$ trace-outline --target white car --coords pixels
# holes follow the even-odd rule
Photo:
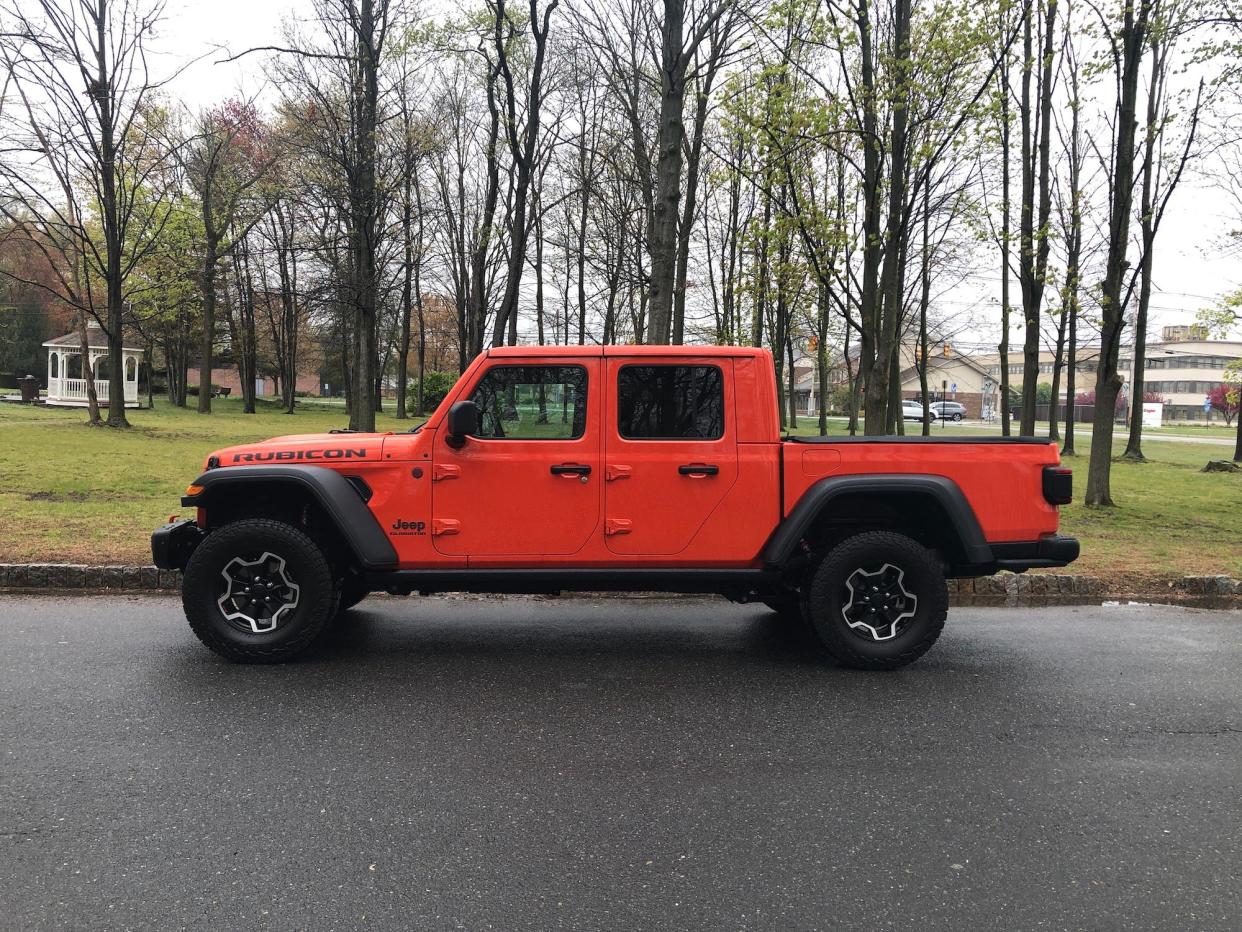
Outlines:
[[[902,412],[903,420],[912,420],[922,422],[926,421],[929,422],[934,418],[930,411],[916,400],[903,400],[902,405]]]

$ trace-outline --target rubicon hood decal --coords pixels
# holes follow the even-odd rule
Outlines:
[[[244,452],[233,453],[227,461],[233,464],[278,461],[299,461],[365,458],[369,455],[366,447],[338,447],[338,448]]]

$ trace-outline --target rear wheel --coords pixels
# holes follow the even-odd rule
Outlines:
[[[894,670],[917,660],[937,641],[947,615],[947,589],[941,568],[928,549],[907,536],[887,531],[873,531],[851,536],[830,550],[812,573],[804,601],[808,619],[829,655],[847,667],[870,670]]]
[[[293,659],[316,639],[336,611],[337,595],[329,562],[314,541],[300,529],[272,519],[245,519],[210,532],[194,552],[184,572],[182,590],[183,607],[192,630],[205,645],[228,660],[251,663],[276,663]]]
[[[962,412],[957,412],[952,415],[952,420],[956,422],[962,421],[963,417]]]

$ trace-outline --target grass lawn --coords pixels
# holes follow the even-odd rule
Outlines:
[[[142,563],[149,560],[149,532],[178,510],[179,496],[213,448],[285,434],[315,432],[346,425],[345,411],[339,406],[308,403],[292,416],[264,404],[257,415],[242,415],[238,399],[220,399],[209,417],[158,402],[155,409],[128,412],[134,426],[129,432],[86,427],[84,411],[0,404],[0,562]],[[1171,575],[1222,573],[1242,577],[1242,475],[1197,472],[1210,459],[1228,459],[1232,448],[1210,444],[1155,442],[1145,446],[1148,464],[1114,463],[1112,483],[1116,509],[1089,510],[1077,502],[1063,509],[1063,531],[1083,540],[1083,554],[1075,570],[1104,576],[1150,579]],[[1080,436],[1078,446],[1084,455],[1066,461],[1077,470],[1076,493],[1084,491],[1089,437]],[[418,422],[379,415],[379,430],[405,430]],[[814,420],[802,419],[797,434],[815,434]],[[829,431],[845,433],[845,422],[834,418]],[[978,432],[954,424],[945,433]]]
[[[176,408],[157,398],[154,410],[131,410],[126,413],[134,427],[127,431],[88,427],[84,410],[0,404],[0,562],[149,563],[151,531],[179,509],[179,499],[186,485],[200,473],[204,457],[214,448],[286,434],[311,433],[348,425],[344,407],[306,403],[293,415],[285,415],[277,405],[260,403],[258,414],[243,415],[240,399],[215,399],[211,416]],[[420,421],[377,415],[378,430],[405,430]]]

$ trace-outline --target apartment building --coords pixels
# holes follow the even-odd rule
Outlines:
[[[1209,340],[1205,329],[1192,325],[1164,326],[1161,341],[1148,343],[1144,371],[1144,391],[1157,393],[1165,399],[1164,420],[1224,420],[1218,411],[1205,412],[1204,401],[1207,393],[1225,379],[1225,367],[1242,357],[1242,340]],[[1080,347],[1077,355],[1075,392],[1091,391],[1094,387],[1098,358],[1098,347]],[[1131,345],[1122,345],[1119,355],[1119,370],[1127,388],[1132,379],[1133,354]],[[1021,386],[1024,367],[1020,351],[1010,354],[1009,375],[1011,385],[1017,390]],[[999,380],[1000,368],[998,353],[973,357],[994,379]],[[1040,382],[1051,382],[1055,356],[1050,352],[1041,352],[1039,359]],[[1063,372],[1059,397],[1065,401],[1066,384]]]

